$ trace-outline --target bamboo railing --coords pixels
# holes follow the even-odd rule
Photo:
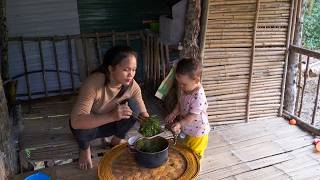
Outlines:
[[[320,52],[318,52],[291,45],[290,47],[290,51],[296,54],[298,54],[299,60],[297,78],[296,76],[297,82],[297,92],[294,111],[294,115],[284,110],[284,116],[289,118],[293,118],[297,120],[298,125],[300,125],[307,130],[320,136],[320,127],[317,120],[317,113],[319,116],[318,104],[319,99],[320,79],[320,73],[318,74],[318,78],[316,86],[316,91],[312,93],[314,93],[314,103],[307,99],[306,101],[306,87],[311,85],[309,79],[310,81],[309,72],[310,68],[311,60],[316,61],[320,61]],[[302,117],[302,113],[307,110],[304,109],[305,105],[313,103],[313,108],[312,113]],[[305,68],[301,68],[303,64],[305,64]]]
[[[75,35],[31,37],[9,37],[9,43],[20,43],[21,54],[24,72],[21,74],[16,75],[11,79],[17,79],[24,76],[27,90],[27,94],[21,94],[17,96],[27,96],[30,101],[33,95],[43,95],[47,98],[50,93],[58,93],[58,95],[62,95],[66,93],[76,93],[77,88],[75,82],[76,77],[81,75],[81,69],[77,73],[74,68],[74,63],[77,63],[78,67],[80,67],[79,56],[82,55],[84,60],[83,64],[84,78],[98,65],[102,62],[102,43],[109,43],[113,46],[119,43],[129,45],[132,40],[141,40],[143,35],[140,31],[122,32],[113,32],[90,33],[86,33]],[[26,43],[33,43],[36,49],[38,48],[40,68],[39,70],[29,70],[29,64],[26,47]],[[44,66],[46,61],[44,53],[44,43],[51,43],[52,51],[55,67],[55,69],[49,69]],[[33,92],[32,84],[30,81],[30,75],[36,73],[41,73],[41,80],[45,91],[37,92]],[[58,91],[48,91],[48,72],[55,72],[58,85]],[[57,46],[58,43],[66,43],[67,58],[63,59],[60,59],[59,53]],[[62,81],[66,81],[61,76],[66,73],[69,74],[71,83],[71,89],[66,89],[62,87]],[[68,61],[68,70],[61,70],[61,61]],[[79,51],[76,47],[78,43],[83,48]],[[89,54],[92,50],[95,57],[91,57],[93,53]],[[76,58],[76,62],[72,60]],[[78,57],[73,57],[75,55]]]
[[[143,60],[144,68],[143,70],[145,87],[149,87],[147,89],[152,91],[152,93],[155,93],[160,84],[165,77],[169,71],[169,46],[161,41],[158,35],[149,33],[145,34],[147,35],[142,35],[142,48]]]

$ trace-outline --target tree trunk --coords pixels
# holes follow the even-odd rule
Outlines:
[[[198,38],[200,33],[200,26],[201,6],[201,0],[188,0],[186,15],[185,24],[185,30],[184,37],[182,43],[183,48],[180,53],[180,57],[186,57],[193,58],[200,61],[200,53],[199,42]]]
[[[297,72],[298,58],[298,54],[290,52],[288,62],[287,76],[286,83],[285,96],[284,107],[290,114],[294,114],[294,111],[297,93],[296,78]],[[302,2],[301,9],[296,18],[296,25],[294,35],[293,44],[299,47],[301,47],[302,43],[302,35],[303,25],[304,13],[306,1],[302,0],[301,0]]]
[[[201,5],[201,0],[188,0],[187,5],[187,9],[185,19],[185,28],[184,37],[182,43],[183,48],[180,52],[180,58],[193,58],[196,60],[200,61],[200,55],[199,40],[198,40],[200,33],[200,27]],[[178,87],[175,80],[173,87],[170,89],[169,93],[164,101],[165,101],[165,107],[168,112],[171,112],[177,102],[177,95]]]
[[[5,81],[9,79],[9,74],[8,55],[8,34],[6,22],[5,0],[0,0],[0,60],[1,64],[0,69],[2,80]]]
[[[11,129],[12,131],[12,123],[10,123],[10,120],[7,105],[1,78],[0,76],[0,152],[3,152],[5,156],[4,159],[4,163],[6,171],[6,174],[10,175],[15,173],[17,169],[17,162],[16,149],[14,145],[13,135]]]

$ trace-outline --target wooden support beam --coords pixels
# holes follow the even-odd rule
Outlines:
[[[206,39],[206,33],[208,21],[208,17],[209,9],[208,11],[209,5],[209,0],[203,0],[202,4],[201,15],[200,37],[200,52],[201,64],[203,64],[204,58],[205,43]]]
[[[89,68],[88,59],[87,44],[87,38],[85,34],[82,34],[81,38],[82,40],[82,44],[84,56],[84,62],[86,77],[89,75],[89,70],[90,72]]]
[[[101,51],[100,38],[99,33],[96,33],[96,38],[95,36],[96,41],[95,46],[98,60],[101,65],[103,63],[102,54],[101,56]]]
[[[315,119],[317,111],[318,104],[319,94],[320,80],[320,75],[319,73],[317,88],[316,95],[315,104],[314,102],[314,107],[313,111],[311,124],[314,125],[315,121]]]
[[[20,40],[22,54],[22,58],[24,67],[25,78],[27,89],[28,96],[28,100],[31,100],[32,99],[31,96],[30,84],[29,80],[28,69],[26,55],[24,43],[24,39],[22,36]]]
[[[315,58],[320,60],[320,53],[318,52],[307,49],[300,47],[299,47],[295,45],[291,45],[290,47],[290,51],[304,55]]]
[[[42,78],[45,92],[45,96],[48,97],[47,83],[46,78],[46,74],[44,62],[42,47],[42,43],[39,37],[38,44],[39,51],[41,66],[42,74]]]
[[[280,117],[282,114],[283,108],[287,110],[289,112],[293,114],[294,114],[296,95],[296,78],[297,68],[296,68],[298,61],[298,56],[295,52],[288,48],[288,45],[290,46],[290,41],[291,43],[293,38],[293,44],[298,45],[296,46],[301,46],[301,40],[303,24],[302,25],[303,19],[303,13],[298,12],[303,10],[302,9],[298,7],[298,9],[296,9],[297,13],[296,17],[293,17],[291,21],[292,23],[296,23],[295,27],[291,27],[292,25],[290,24],[288,33],[289,32],[291,32],[291,29],[294,28],[294,36],[288,35],[290,40],[288,44],[287,43],[287,48],[285,70],[283,81],[287,82],[283,83],[283,92],[281,96],[281,104],[279,113]],[[301,3],[301,0],[297,0],[298,2],[296,3]],[[295,3],[293,7],[297,7]]]
[[[248,87],[247,103],[246,110],[246,122],[248,122],[250,118],[250,108],[251,92],[253,76],[253,69],[255,56],[256,46],[256,35],[258,23],[260,8],[260,0],[257,0],[256,3],[256,10],[254,26],[252,41],[252,50],[250,66],[249,80]]]
[[[71,83],[73,92],[74,94],[76,90],[75,89],[74,81],[73,62],[72,46],[72,42],[70,37],[68,35],[68,41],[67,39],[68,47],[68,53],[69,67],[70,73]]]
[[[299,74],[297,88],[297,93],[295,107],[294,114],[295,116],[299,103],[299,99],[301,90],[302,86],[301,88],[302,78],[302,56],[303,55],[299,54],[299,61],[298,68]]]
[[[302,111],[303,103],[305,89],[307,81],[309,74],[308,75],[309,69],[309,67],[310,57],[307,58],[307,63],[306,68],[304,74],[304,81],[301,94],[301,98],[299,110],[298,115],[300,117]]]
[[[307,131],[315,135],[319,136],[320,134],[320,129],[313,126],[305,122],[305,121],[298,117],[289,113],[288,111],[284,110],[283,112],[283,116],[289,119],[293,119],[292,118],[296,120],[298,126]]]
[[[62,87],[61,80],[59,65],[58,56],[57,54],[56,41],[55,37],[52,37],[52,42],[54,57],[55,64],[57,76],[58,83],[61,96],[63,93]]]

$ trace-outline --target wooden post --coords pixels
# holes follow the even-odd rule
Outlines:
[[[298,60],[298,55],[290,50],[288,60],[287,75],[285,89],[285,93],[286,95],[284,101],[284,109],[286,109],[290,114],[294,114],[294,110],[296,97],[296,68]],[[293,40],[293,44],[299,47],[301,47],[302,43],[301,44],[302,36],[303,23],[304,15],[303,0],[298,0],[299,5],[297,11],[297,15],[295,20],[296,22],[295,30]]]
[[[87,41],[86,36],[85,34],[81,34],[82,45],[83,49],[84,59],[85,69],[86,77],[88,77],[89,73],[89,69],[88,58],[87,45]]]
[[[126,45],[129,46],[130,46],[130,40],[128,32],[126,32]]]
[[[201,24],[200,44],[200,52],[201,64],[203,65],[204,52],[205,48],[206,34],[207,24],[208,20],[208,16],[209,0],[203,0],[203,2],[201,12]]]
[[[299,109],[298,116],[300,117],[302,111],[303,103],[305,89],[307,81],[309,74],[308,76],[309,66],[310,58],[308,55],[306,68],[304,74],[304,83],[302,89],[301,96],[301,100]],[[289,113],[292,114],[294,113]]]
[[[56,37],[53,37],[52,40],[53,49],[54,57],[55,64],[57,76],[58,83],[61,96],[63,94],[61,82],[60,72],[59,65],[58,57],[57,53],[56,42]]]
[[[103,62],[101,54],[101,49],[100,40],[99,33],[96,33],[96,51],[99,63],[102,64]]]
[[[289,22],[288,30],[287,35],[286,50],[285,55],[285,59],[284,72],[282,77],[281,92],[280,106],[279,111],[279,116],[282,116],[284,104],[284,95],[286,87],[287,74],[288,66],[288,61],[290,50],[290,46],[292,37],[291,34],[292,24],[295,24],[294,12],[295,7],[298,0],[292,0]]]
[[[317,88],[316,95],[316,99],[315,100],[313,112],[311,124],[314,125],[315,121],[316,114],[318,105],[319,94],[320,80],[320,76],[319,74]]]
[[[299,99],[301,90],[302,86],[301,88],[302,76],[302,56],[303,55],[299,54],[299,59],[298,64],[299,62],[298,67],[299,75],[298,79],[297,92],[295,107],[294,113],[295,112],[296,114],[297,110],[299,103]]]
[[[248,122],[250,118],[250,105],[251,91],[253,76],[253,70],[255,55],[256,38],[256,34],[257,28],[259,15],[260,5],[260,0],[257,0],[256,3],[256,10],[253,34],[252,41],[252,51],[251,55],[250,70],[249,76],[248,91],[247,99],[246,114],[246,122]]]
[[[112,31],[112,45],[115,46],[116,44],[116,36],[114,31]]]
[[[28,100],[31,100],[31,96],[30,83],[29,81],[28,70],[26,56],[24,44],[24,40],[22,36],[20,42],[21,45],[22,57],[24,68],[24,72],[26,84],[28,93]]]
[[[43,83],[45,91],[45,96],[48,97],[47,84],[46,78],[46,74],[44,62],[42,47],[42,43],[40,38],[39,36],[38,44],[40,59],[41,67],[42,71],[42,75]]]
[[[70,36],[67,36],[68,49],[67,47],[68,53],[69,66],[70,74],[71,82],[73,93],[75,93],[74,77],[73,70],[73,65],[72,50],[72,44]]]

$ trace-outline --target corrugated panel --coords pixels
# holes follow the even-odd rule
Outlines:
[[[11,0],[7,2],[7,19],[9,34],[9,36],[42,36],[57,35],[76,34],[80,34],[79,25],[79,21],[77,9],[77,0],[27,0],[23,1],[19,0]]]
[[[9,34],[10,37],[20,36],[29,37],[60,35],[65,35],[80,34],[80,29],[77,8],[77,0],[29,0],[23,1],[15,0],[11,0],[7,2],[7,18]],[[29,75],[30,89],[32,93],[40,92],[44,92],[44,85],[42,79],[41,73],[36,71],[41,71],[41,66],[38,43],[37,42],[25,41],[25,48],[28,71],[31,72],[36,72]],[[9,41],[9,58],[10,76],[18,78],[18,94],[27,94],[27,91],[24,73],[24,69],[21,51],[21,46],[19,42],[15,41]],[[67,47],[66,41],[57,42],[57,47],[59,66],[63,71],[69,72],[69,65]],[[45,69],[49,71],[56,71],[53,56],[52,42],[46,41],[42,45],[44,59]],[[58,91],[57,74],[54,72],[47,72],[46,76],[47,78],[48,91]],[[62,85],[63,90],[71,88],[70,74],[66,73],[61,73]],[[78,73],[75,50],[73,41],[72,45],[73,49],[73,58],[74,72]],[[78,87],[80,83],[78,76],[75,76],[75,83]],[[44,95],[35,95],[33,98],[40,97]],[[55,95],[58,93],[52,93],[48,95]]]
[[[101,32],[114,30],[117,31],[127,31],[144,29],[143,20],[158,20],[160,15],[169,14],[170,10],[165,1],[159,0],[149,1],[151,0],[86,0],[78,0],[79,12],[80,20],[81,32]]]
[[[209,106],[208,110],[209,118],[211,123],[226,123],[234,121],[242,121],[246,119],[247,115],[246,110],[247,105],[250,68],[252,56],[253,35],[256,15],[256,0],[240,1],[234,1],[210,0],[203,63],[204,67],[203,78],[203,82],[208,98]],[[288,23],[290,0],[261,0],[258,17],[257,31],[255,48],[255,57],[253,65],[252,87],[250,101],[250,118],[262,117],[276,114],[280,104],[280,92],[283,70],[286,39],[286,34],[288,27]]]

